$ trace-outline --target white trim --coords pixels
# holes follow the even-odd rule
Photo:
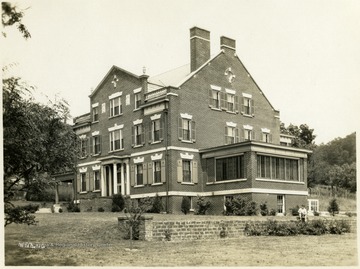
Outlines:
[[[119,125],[115,124],[113,125],[115,126],[108,128],[109,133],[110,132],[121,129],[124,127],[124,124]]]
[[[261,128],[261,131],[264,133],[270,133],[270,129],[266,128]]]
[[[142,124],[143,120],[144,119],[138,119],[132,122],[134,123],[132,124],[137,125]]]
[[[183,147],[169,146],[168,149],[171,150],[185,151],[197,153],[200,151],[198,149],[188,148]]]
[[[213,85],[210,85],[210,86],[212,90],[221,91],[221,87]]]
[[[92,166],[92,170],[95,171],[100,170],[101,166],[97,164],[97,165]]]
[[[92,131],[92,136],[96,136],[100,134],[100,132],[98,131],[94,131],[93,133]]]
[[[243,125],[243,128],[247,130],[253,130],[253,127],[249,125]]]
[[[226,125],[230,127],[235,127],[233,128],[237,127],[237,123],[231,122],[226,122]]]
[[[236,93],[236,91],[234,90],[225,88],[225,91],[226,93],[235,95]]]
[[[178,94],[169,92],[169,93],[166,94],[166,96],[176,96],[177,98]]]
[[[183,159],[193,160],[194,156],[193,154],[190,154],[186,152],[184,153],[180,153],[180,157]]]
[[[150,117],[151,120],[156,120],[161,118],[161,114],[156,114]]]
[[[142,88],[140,87],[141,88],[137,88],[133,90],[133,92],[134,94],[139,93],[140,93]]]
[[[118,92],[114,93],[109,96],[109,100],[114,99],[114,98],[122,96],[122,92]]]
[[[206,185],[222,184],[226,183],[239,182],[243,182],[248,180],[245,178],[243,179],[239,179],[227,180],[217,181],[211,182],[207,182]]]
[[[195,35],[196,36],[192,36],[190,39],[190,40],[196,38],[204,40],[210,42],[210,40],[200,36]]]
[[[222,44],[221,47],[225,47],[233,50],[236,50],[236,48],[226,45]]]
[[[270,182],[283,183],[298,184],[303,185],[306,183],[304,182],[298,181],[282,180],[271,179],[259,178],[254,179],[257,181]]]
[[[84,135],[80,135],[79,138],[81,140],[85,140],[87,137],[85,134]]]
[[[95,164],[99,164],[102,162],[100,161],[91,161],[93,162],[82,163],[77,165],[77,167],[87,166],[90,165]]]
[[[151,160],[154,161],[161,160],[163,156],[162,152],[161,154],[159,154],[151,155]]]
[[[192,118],[193,116],[187,113],[180,113],[181,118],[186,119],[192,120]]]
[[[243,93],[242,92],[242,96],[248,98],[250,98],[251,100],[252,96],[251,94]]]
[[[99,105],[98,101],[97,103],[95,103],[91,105],[93,109],[94,108],[99,106]]]
[[[167,148],[163,147],[161,148],[160,148],[152,150],[144,151],[136,153],[132,153],[130,156],[130,157],[134,157],[143,155],[148,154],[159,152],[165,151],[166,149]]]
[[[81,167],[83,168],[79,168],[79,172],[82,173],[86,173],[87,171],[87,167]]]
[[[133,159],[134,164],[143,163],[144,161],[144,157],[138,157]]]

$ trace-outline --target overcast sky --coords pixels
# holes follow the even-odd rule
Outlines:
[[[12,66],[5,76],[14,75],[20,76],[30,84],[37,87],[37,98],[42,101],[41,93],[54,100],[56,95],[69,101],[72,117],[90,112],[88,96],[103,78],[113,64],[141,76],[144,65],[148,75],[152,76],[188,63],[190,59],[189,28],[196,26],[209,30],[211,34],[211,53],[215,55],[220,49],[219,40],[222,35],[235,39],[238,55],[252,76],[275,108],[280,110],[281,121],[287,125],[291,123],[298,125],[305,123],[314,129],[317,136],[316,143],[326,143],[337,137],[343,137],[359,129],[360,111],[360,1],[321,1],[259,0],[243,1],[239,0],[203,1],[164,1],[156,0],[138,1],[90,0],[84,1],[64,0],[60,1],[39,0],[35,1],[16,1],[19,7],[26,9],[23,21],[33,37],[25,41],[15,29],[6,29],[7,37],[2,43],[3,65]]]

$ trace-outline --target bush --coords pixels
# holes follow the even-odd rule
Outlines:
[[[114,194],[112,197],[112,212],[120,212],[124,209],[125,205],[125,201],[123,196],[120,194]]]
[[[34,212],[38,211],[39,207],[39,205],[31,204],[27,204],[29,205],[22,206],[22,209],[28,211],[30,213],[36,213]]]
[[[290,209],[292,216],[299,216],[299,211],[298,213],[299,208],[298,204],[296,207]]]
[[[277,211],[275,209],[271,209],[269,213],[270,216],[276,216]]]
[[[329,213],[334,216],[339,213],[339,206],[335,198],[331,200],[330,199],[328,210]]]
[[[59,208],[59,211],[57,212],[62,213],[63,212],[62,208]]]
[[[164,208],[161,197],[157,196],[159,195],[157,193],[155,197],[152,201],[152,205],[150,210],[148,211],[151,213],[161,213],[164,209]]]
[[[232,198],[234,199],[229,199],[225,201],[226,211],[227,215],[248,216],[256,215],[257,213],[257,207],[256,202],[254,202],[249,199],[244,199],[240,196],[236,196]]]
[[[269,211],[267,206],[267,202],[263,202],[265,203],[260,203],[260,213],[262,216],[266,216],[269,215]]]
[[[72,202],[69,203],[67,207],[67,211],[70,212],[80,212],[80,207],[79,209],[78,205],[75,204],[73,200]]]
[[[98,212],[104,212],[105,211],[104,208],[100,207],[98,208]]]
[[[190,202],[190,198],[185,196],[182,198],[181,209],[181,210],[185,215],[189,213],[191,206]]]
[[[211,205],[210,201],[209,201],[204,197],[198,196],[197,199],[197,209],[196,214],[199,215],[205,215],[207,210],[209,209]]]

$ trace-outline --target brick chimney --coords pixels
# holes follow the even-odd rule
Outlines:
[[[223,36],[221,36],[220,39],[220,48],[222,51],[223,49],[225,53],[230,52],[235,53],[236,49],[236,41],[233,39]]]
[[[191,72],[195,71],[196,70],[207,61],[210,59],[210,32],[206,30],[196,27],[194,27],[190,29],[190,50],[191,62],[190,66]]]

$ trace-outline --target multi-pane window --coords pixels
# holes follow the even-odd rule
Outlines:
[[[113,117],[122,114],[122,108],[121,101],[121,97],[117,97],[110,100],[110,117]]]
[[[152,138],[152,142],[159,142],[161,139],[161,123],[160,119],[158,119],[153,121],[152,120],[151,127],[152,131],[151,138]]]
[[[251,98],[245,97],[243,97],[242,108],[242,110],[243,114],[248,115],[253,115],[254,113],[254,102]]]
[[[272,137],[270,133],[267,133],[263,132],[262,135],[262,141],[267,143],[271,143],[272,139]]]
[[[136,171],[135,169],[136,179],[136,185],[143,185],[143,165],[141,164],[137,164],[135,167]]]
[[[83,158],[87,157],[87,151],[88,143],[88,139],[86,138],[82,139],[80,139],[79,142],[79,158]]]
[[[277,198],[277,213],[281,213],[280,214],[284,213],[284,196],[282,195],[278,195]]]
[[[299,167],[299,160],[295,159],[289,159],[277,157],[269,156],[257,155],[257,176],[260,178],[296,181],[300,181],[299,172],[300,168]]]
[[[183,180],[181,181],[186,182],[192,182],[191,173],[191,161],[189,160],[183,160],[182,163],[182,170]]]
[[[81,189],[80,190],[81,192],[85,192],[86,190],[86,173],[81,173],[80,176]]]
[[[114,151],[123,149],[124,147],[124,143],[122,133],[122,129],[118,129],[120,130],[115,130],[110,132],[109,137],[110,135],[110,151]]]
[[[94,171],[94,190],[100,190],[100,172],[98,171]]]
[[[194,142],[195,140],[195,122],[192,120],[185,118],[179,118],[179,139],[183,141],[189,141]]]
[[[140,107],[141,103],[141,93],[135,93],[134,97],[135,95],[135,109],[138,109]]]
[[[92,140],[93,154],[95,154],[96,155],[101,153],[101,149],[100,136],[98,135],[94,136],[93,135]]]
[[[230,144],[234,143],[239,142],[239,138],[238,129],[234,127],[226,126],[225,129],[225,144]]]
[[[235,95],[231,94],[228,93],[227,96],[227,110],[231,112],[234,112],[235,110]]]
[[[92,116],[93,122],[95,122],[99,121],[99,107],[93,107],[92,110]]]
[[[145,140],[144,135],[144,129],[142,124],[137,124],[133,126],[133,135],[132,133],[133,139],[133,145],[135,146],[139,146],[143,145]]]
[[[216,159],[216,181],[232,180],[245,178],[244,155],[239,155],[241,156],[235,156],[224,158]]]
[[[154,183],[161,183],[161,161],[156,161],[153,163],[154,179]]]
[[[215,108],[220,109],[221,97],[220,91],[215,90],[211,90],[210,105],[211,107]]]
[[[254,134],[253,130],[248,129],[244,129],[244,140],[253,140],[254,138]]]

